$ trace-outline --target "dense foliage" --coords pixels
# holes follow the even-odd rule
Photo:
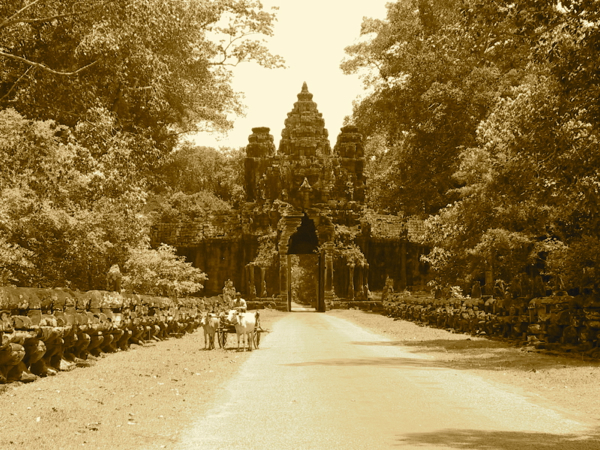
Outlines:
[[[104,288],[107,269],[117,263],[125,273],[126,284],[139,292],[188,293],[199,287],[205,274],[180,262],[169,248],[150,249],[148,234],[153,219],[191,220],[212,211],[226,211],[244,196],[238,176],[243,152],[233,150],[223,151],[181,144],[180,136],[198,130],[224,130],[231,126],[230,116],[241,112],[240,95],[231,89],[232,67],[243,61],[254,61],[266,67],[281,67],[282,59],[267,52],[262,37],[271,35],[275,16],[255,0],[117,0],[34,0],[0,1],[0,107],[0,285],[11,284],[23,286],[67,286],[80,289]],[[141,276],[158,268],[164,272],[159,283]],[[181,276],[194,285],[186,286]]]
[[[154,177],[161,181],[164,192],[180,192],[188,195],[203,192],[209,192],[223,201],[236,207],[244,197],[244,167],[245,149],[224,148],[216,149],[208,147],[194,145],[189,142],[185,142],[170,155],[169,160]]]
[[[590,289],[595,287],[597,251],[600,247],[599,209],[600,179],[599,123],[597,54],[600,49],[600,6],[594,1],[541,2],[536,0],[499,1],[475,0],[414,0],[389,3],[387,20],[365,20],[362,27],[363,41],[346,49],[349,56],[342,66],[347,72],[364,72],[367,94],[357,102],[352,119],[368,135],[368,147],[371,202],[380,209],[428,217],[430,253],[427,258],[436,273],[438,284],[463,284],[467,290],[474,279],[483,279],[484,270],[492,270],[495,278],[510,284],[521,272],[533,276],[542,273],[547,280],[570,289]]]
[[[245,60],[255,60],[266,66],[279,66],[281,61],[267,52],[260,39],[242,39],[250,34],[271,35],[274,15],[263,10],[259,2],[252,0],[197,0],[193,1],[163,0],[95,0],[84,2],[77,0],[3,0],[0,4],[1,17],[7,18],[0,23],[0,64],[2,64],[0,98],[4,105],[11,105],[29,117],[51,119],[74,127],[92,106],[100,106],[117,115],[119,125],[130,131],[148,130],[149,135],[158,143],[171,140],[177,133],[191,131],[199,127],[226,129],[230,124],[226,114],[241,111],[240,97],[230,88],[231,72],[227,67]]]
[[[178,297],[193,294],[204,288],[202,284],[207,278],[205,274],[195,268],[182,257],[177,257],[175,249],[167,245],[163,244],[155,250],[147,249],[134,249],[125,265],[126,274],[123,278],[123,286],[132,292],[161,296]]]

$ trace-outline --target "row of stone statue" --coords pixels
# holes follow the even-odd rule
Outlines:
[[[126,350],[133,344],[143,345],[148,342],[160,340],[193,332],[200,325],[203,300],[198,298],[175,299],[105,291],[76,292],[66,289],[4,288],[0,289],[0,383],[17,381],[28,382],[44,376],[53,375],[59,371],[70,370],[78,366],[86,366],[102,354]]]
[[[460,298],[436,299],[430,294],[412,294],[405,292],[390,295],[383,304],[385,312],[388,316],[416,322],[453,331],[521,341],[539,348],[555,348],[585,354],[595,358],[600,357],[600,299],[593,295],[572,297],[567,295],[559,295],[529,299],[521,297],[517,298],[485,296],[481,298]]]

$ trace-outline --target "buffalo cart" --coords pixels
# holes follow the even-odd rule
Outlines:
[[[222,318],[220,322],[219,328],[217,328],[216,333],[219,345],[222,349],[226,349],[227,344],[228,340],[228,335],[237,335],[235,325],[228,322]],[[259,317],[257,317],[257,320],[253,335],[253,344],[255,349],[259,348],[261,337],[261,333],[266,332],[266,330],[262,329],[260,323]]]

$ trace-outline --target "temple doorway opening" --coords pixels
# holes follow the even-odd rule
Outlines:
[[[293,221],[288,222],[295,229],[289,238],[286,258],[288,311],[319,311],[324,310],[323,287],[323,267],[316,226],[313,220],[309,218],[307,214],[303,213],[294,220],[297,225],[292,225]]]
[[[290,267],[291,277],[290,281],[291,287],[291,311],[316,311],[318,301],[319,289],[319,255],[315,254],[300,254],[296,255],[290,255]]]

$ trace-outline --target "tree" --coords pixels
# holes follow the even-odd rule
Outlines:
[[[520,70],[524,64],[515,57],[492,58],[484,51],[477,51],[477,34],[470,33],[465,21],[462,1],[414,1],[389,3],[387,20],[366,19],[361,28],[362,41],[345,49],[349,56],[341,67],[347,73],[363,73],[368,94],[356,102],[351,120],[370,138],[379,136],[385,139],[387,150],[374,190],[383,196],[374,200],[392,212],[402,211],[406,214],[426,215],[434,213],[457,198],[454,189],[459,186],[452,176],[456,168],[460,149],[474,144],[477,126],[493,105],[507,83],[519,75],[509,71]]]
[[[112,137],[111,149],[107,153],[91,151],[79,143],[69,130],[50,121],[27,120],[11,109],[0,112],[0,157],[4,163],[0,176],[0,240],[4,241],[3,249],[16,270],[10,269],[12,282],[24,286],[70,286],[83,289],[99,288],[104,285],[105,274],[112,264],[126,262],[129,247],[134,247],[147,235],[148,219],[141,213],[146,197],[142,181],[136,182],[130,164],[118,164],[112,155],[122,153],[124,147],[116,135]],[[81,129],[78,135],[85,141]],[[99,130],[99,125],[90,129]],[[88,136],[88,143],[94,140]]]
[[[596,66],[596,58],[600,45],[600,31],[598,25],[600,14],[597,2],[590,0],[572,0],[543,2],[535,0],[518,0],[510,3],[500,2],[468,2],[468,6],[462,10],[470,30],[479,30],[481,48],[488,52],[505,55],[513,53],[519,47],[522,60],[541,65],[546,65],[558,83],[564,96],[569,99],[569,109],[586,110],[585,117],[589,121],[597,125],[600,111],[598,107],[597,94],[600,80]]]
[[[31,261],[30,263],[31,253],[28,251],[17,245],[9,243],[3,236],[0,236],[0,286],[4,286],[11,285],[18,275],[19,272],[25,272],[33,267]]]
[[[349,57],[342,65],[347,72],[366,72],[365,83],[370,90],[356,105],[351,119],[364,130],[374,149],[366,170],[371,172],[373,191],[368,198],[376,208],[428,216],[428,242],[434,249],[426,258],[442,284],[464,282],[467,289],[474,278],[482,278],[484,271],[493,270],[495,276],[509,283],[520,271],[584,283],[595,260],[587,256],[575,256],[583,247],[598,248],[598,203],[600,191],[598,137],[598,78],[593,57],[599,49],[598,6],[592,1],[542,2],[535,0],[510,2],[462,1],[419,1],[390,3],[386,21],[364,20],[362,31],[363,41],[347,49]]]
[[[133,251],[145,250],[150,220],[145,208],[149,190],[164,188],[153,175],[168,162],[181,135],[199,129],[226,129],[230,127],[229,114],[241,112],[240,96],[231,89],[231,67],[243,61],[255,61],[266,67],[281,67],[282,59],[268,52],[261,37],[271,36],[275,16],[255,0],[194,0],[190,1],[126,0],[34,0],[0,1],[0,109],[0,212],[0,282],[29,286],[68,286],[81,289],[103,288],[107,269],[114,264],[124,265]],[[178,215],[198,214],[231,207],[211,193],[199,191],[169,199],[188,208]],[[234,202],[241,198],[234,171],[241,158],[233,150],[216,183],[217,195]]]
[[[462,180],[461,200],[447,209],[456,211],[453,215],[455,223],[460,222],[467,232],[460,239],[467,248],[470,241],[476,248],[487,248],[490,254],[499,254],[493,247],[494,241],[489,239],[490,229],[501,229],[505,235],[513,236],[520,245],[513,247],[513,255],[521,255],[521,263],[517,265],[514,260],[494,261],[497,267],[538,266],[539,271],[544,271],[546,255],[560,248],[554,242],[578,246],[581,239],[598,239],[600,179],[597,130],[590,124],[573,118],[564,112],[565,100],[559,83],[550,75],[539,73],[518,89],[514,98],[503,100],[479,128],[479,147],[464,150],[461,155],[461,167],[456,176]],[[561,276],[561,270],[550,270],[554,276]],[[567,271],[584,270],[582,266]]]
[[[153,212],[155,222],[160,223],[173,223],[209,220],[209,215],[217,213],[223,213],[231,211],[231,205],[221,200],[212,193],[206,191],[203,191],[192,194],[186,194],[182,192],[177,192],[161,197],[155,199],[156,206]]]
[[[490,28],[488,47],[499,53],[509,52],[517,41],[529,49],[526,56],[528,76],[505,91],[478,127],[476,145],[462,150],[460,156],[460,166],[454,175],[460,184],[459,199],[429,220],[431,227],[430,237],[437,247],[437,255],[444,255],[440,273],[454,266],[473,276],[485,268],[493,268],[496,276],[509,282],[522,270],[532,275],[544,274],[557,288],[564,283],[568,289],[588,289],[596,287],[591,281],[595,259],[591,254],[600,243],[598,205],[600,190],[597,108],[597,80],[590,70],[589,55],[596,42],[597,27],[592,20],[596,17],[595,7],[588,2],[569,2],[562,4],[522,1],[504,9],[496,4],[478,4],[468,12],[470,26],[474,29],[483,26]],[[446,281],[457,274],[446,273]]]
[[[207,278],[206,274],[185,261],[185,257],[176,256],[176,249],[163,243],[158,249],[138,248],[132,250],[130,257],[125,264],[125,274],[123,278],[123,284],[124,288],[140,294],[163,296],[184,296],[196,293],[203,288],[202,284]]]
[[[271,36],[275,15],[263,10],[259,2],[252,0],[181,1],[171,0],[98,0],[87,2],[76,0],[36,0],[28,3],[21,1],[0,2],[0,10],[6,19],[0,23],[0,103],[11,106],[30,118],[51,119],[73,127],[84,118],[90,108],[99,106],[114,114],[118,128],[143,135],[168,151],[181,133],[204,129],[227,129],[232,125],[226,115],[242,111],[239,97],[231,88],[231,66],[250,59],[268,67],[281,67],[281,59],[270,54],[257,36]]]
[[[162,184],[167,187],[166,191],[179,192],[187,194],[194,194],[202,192],[209,192],[224,201],[237,206],[245,197],[243,185],[245,149],[222,148],[218,149],[194,145],[188,142],[183,142],[170,156],[167,162],[161,167],[157,177],[161,179]]]

